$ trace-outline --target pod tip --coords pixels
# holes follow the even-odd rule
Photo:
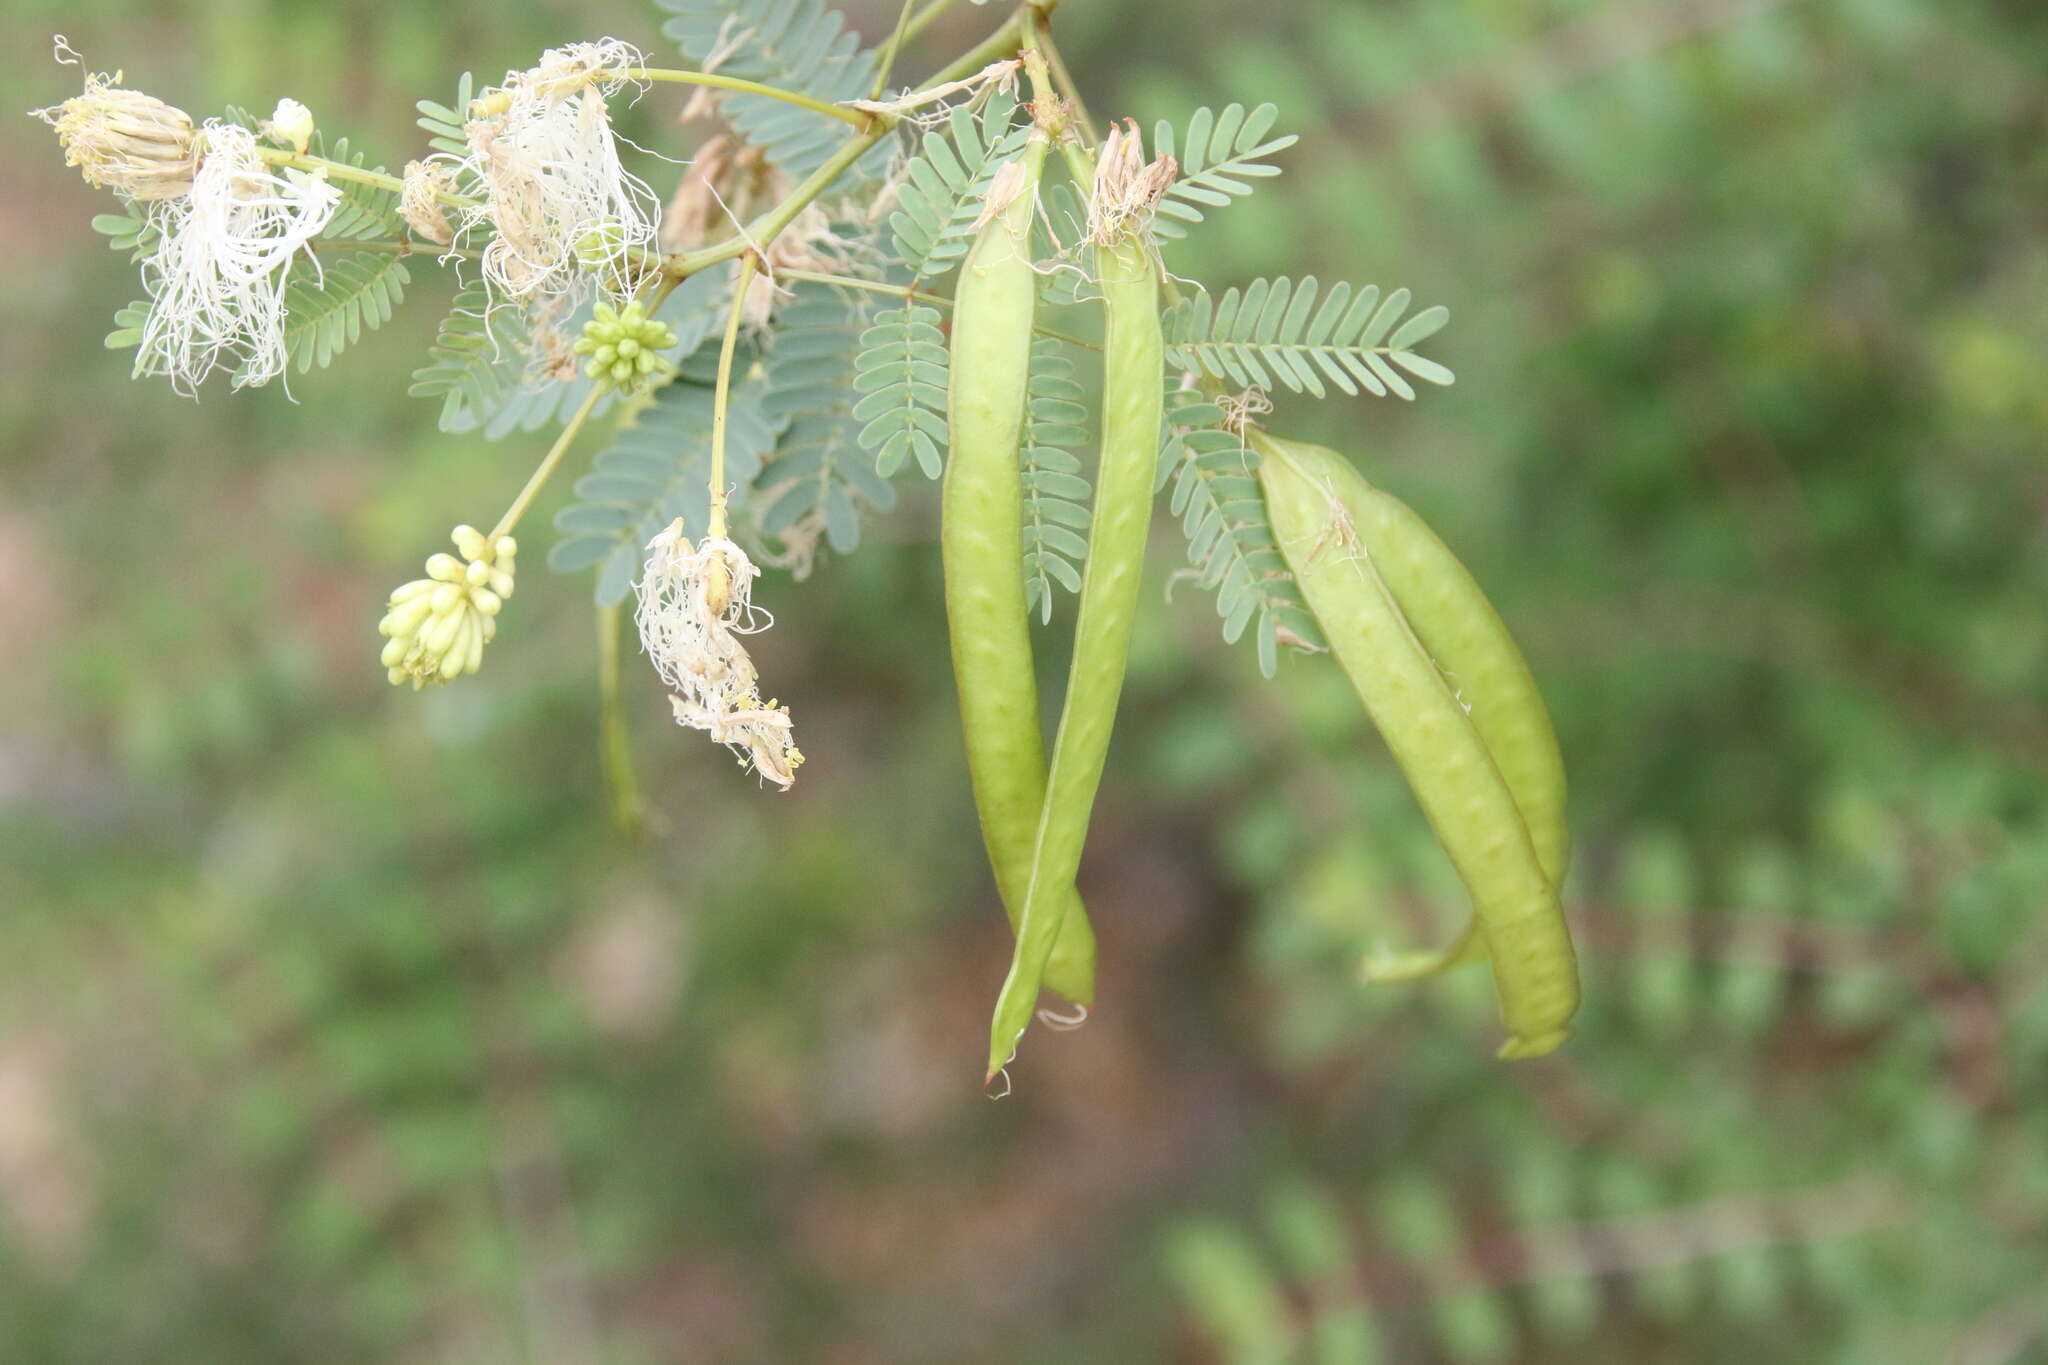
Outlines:
[[[1513,1037],[1503,1043],[1496,1056],[1505,1060],[1517,1060],[1544,1056],[1556,1050],[1570,1035],[1569,1028],[1561,1028],[1550,1032],[1528,1037]]]

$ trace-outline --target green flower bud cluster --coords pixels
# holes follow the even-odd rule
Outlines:
[[[629,393],[645,388],[656,376],[669,372],[669,362],[657,353],[676,344],[677,337],[667,324],[649,317],[640,302],[629,303],[623,310],[615,310],[607,303],[599,302],[573,349],[576,354],[588,357],[584,372],[601,387]]]
[[[430,682],[445,683],[479,670],[484,646],[495,636],[497,614],[513,591],[517,542],[509,535],[492,540],[468,525],[455,527],[451,537],[462,558],[438,552],[425,562],[427,577],[404,584],[392,594],[378,630],[389,639],[380,657],[393,685],[410,682],[416,692]]]

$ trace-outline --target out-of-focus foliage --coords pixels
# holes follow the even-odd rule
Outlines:
[[[419,697],[389,692],[374,659],[381,596],[452,523],[490,516],[536,452],[435,429],[438,403],[405,396],[448,285],[416,264],[406,292],[426,299],[283,393],[176,399],[98,347],[132,285],[87,222],[103,209],[29,120],[2,128],[7,501],[0,508],[0,702],[0,1356],[37,1362],[544,1361],[2021,1361],[2042,1359],[2048,1226],[2048,564],[2042,536],[2048,340],[2048,13],[2023,0],[1441,0],[1287,6],[1065,0],[1059,28],[1098,118],[1278,102],[1285,173],[1176,243],[1176,263],[1219,287],[1274,276],[1393,280],[1456,317],[1432,351],[1460,380],[1414,404],[1277,394],[1276,430],[1334,443],[1433,521],[1496,598],[1546,688],[1575,784],[1572,912],[1585,950],[1588,1008],[1573,1043],[1547,1061],[1498,1065],[1482,975],[1369,993],[1354,978],[1366,947],[1443,937],[1462,914],[1456,882],[1330,661],[1225,646],[1206,594],[1183,592],[1143,629],[1083,886],[1103,941],[1103,1008],[1080,1033],[1034,1038],[1001,1105],[974,1088],[986,1006],[1008,952],[961,769],[925,482],[811,583],[767,578],[763,668],[799,717],[810,762],[791,796],[756,791],[712,748],[675,732],[637,667],[626,692],[656,837],[637,842],[608,826],[596,748],[587,585],[532,574],[481,678]],[[29,1],[4,21],[17,54],[61,27],[90,58],[195,111],[294,96],[387,165],[419,151],[412,102],[604,31],[648,45],[705,6],[112,4]],[[913,71],[971,41],[994,15],[962,5],[917,46]],[[628,131],[664,149],[682,93],[645,96]],[[69,94],[76,73],[51,68],[29,103]],[[1154,546],[1160,591],[1183,554],[1170,533]],[[847,9],[871,39],[896,6]]]

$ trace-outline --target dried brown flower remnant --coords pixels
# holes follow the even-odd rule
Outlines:
[[[1013,159],[1003,164],[992,177],[985,193],[982,206],[973,226],[977,232],[1004,212],[1024,190],[1031,177],[1022,159]]]
[[[723,133],[707,139],[698,149],[679,182],[662,219],[658,244],[666,251],[687,251],[727,236],[752,215],[758,205],[779,201],[791,187],[789,180],[766,162],[761,150]]]
[[[794,744],[789,710],[772,699],[762,700],[754,665],[740,637],[767,628],[773,620],[750,604],[751,584],[760,571],[737,544],[710,535],[695,544],[683,536],[680,518],[648,543],[649,554],[637,591],[636,620],[643,647],[664,681],[676,691],[670,700],[677,723],[704,731],[736,753],[742,763],[787,790],[804,758]]]
[[[404,167],[399,207],[402,218],[415,235],[436,245],[446,246],[453,240],[453,229],[440,205],[439,195],[453,189],[453,173],[449,166],[442,162],[412,160]]]
[[[1142,230],[1148,224],[1161,198],[1179,174],[1178,162],[1166,153],[1149,162],[1144,159],[1140,132],[1135,120],[1127,120],[1125,127],[1112,127],[1100,146],[1089,210],[1089,240],[1101,245],[1115,244]]]

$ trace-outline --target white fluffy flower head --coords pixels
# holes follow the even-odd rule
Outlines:
[[[637,592],[636,622],[643,646],[663,680],[676,691],[670,700],[678,724],[705,731],[768,780],[787,790],[804,758],[794,743],[788,708],[760,695],[756,671],[740,637],[768,628],[773,619],[750,603],[751,584],[760,571],[736,543],[709,536],[692,545],[679,519],[653,539]]]
[[[152,203],[148,220],[157,237],[141,268],[151,304],[137,354],[135,374],[165,374],[181,392],[191,393],[216,366],[234,368],[236,386],[262,384],[282,373],[286,364],[283,293],[291,261],[329,222],[341,196],[320,174],[275,173],[261,160],[253,133],[236,125],[211,121],[200,132],[201,154],[189,194]]]
[[[612,297],[629,297],[640,279],[631,258],[654,242],[660,202],[649,187],[622,167],[605,97],[625,83],[617,72],[640,64],[640,53],[622,40],[608,39],[546,51],[536,68],[508,74],[506,85],[473,101],[466,130],[470,151],[465,163],[485,189],[485,200],[465,213],[461,229],[494,228],[496,235],[484,251],[483,272],[500,296],[524,302],[564,295],[592,280]]]

